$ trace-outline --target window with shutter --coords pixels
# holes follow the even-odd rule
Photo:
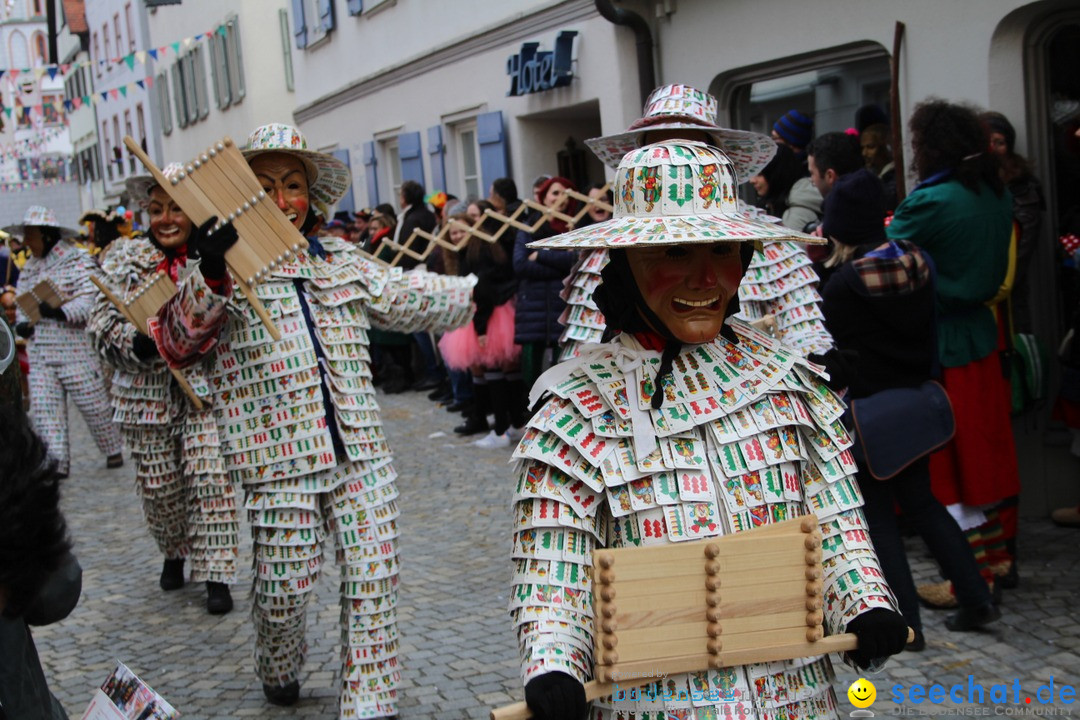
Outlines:
[[[306,48],[308,43],[307,32],[307,28],[305,22],[305,4],[306,0],[292,0],[293,20],[293,35],[297,49],[302,49]]]
[[[334,26],[334,5],[333,0],[317,0],[320,23],[325,34],[333,30]]]
[[[289,91],[295,91],[294,81],[290,37],[288,18],[288,13],[284,8],[279,11],[279,18],[281,30],[282,50],[283,54],[286,88]]]
[[[365,179],[369,206],[374,207],[379,204],[379,200],[377,170],[377,161],[374,141],[363,142],[363,153],[362,160],[365,170]]]
[[[225,61],[224,35],[218,29],[213,34],[210,39],[211,71],[216,104],[219,109],[226,109],[231,103],[231,94],[228,81],[228,73]]]
[[[168,92],[168,74],[164,72],[157,74],[155,84],[157,95],[159,114],[162,120],[162,128],[163,134],[167,135],[171,134],[173,128],[171,110]]]
[[[437,125],[427,129],[427,140],[431,174],[432,190],[444,190],[449,191],[446,180],[445,171],[445,149],[442,138],[442,125]]]
[[[509,176],[509,168],[506,139],[501,110],[477,116],[477,126],[476,141],[479,147],[480,173],[482,181],[481,187],[489,187],[494,180],[500,177]]]
[[[363,5],[362,0],[347,0],[347,7],[349,15],[360,15],[363,9]]]
[[[180,128],[185,128],[188,123],[188,114],[184,83],[184,75],[181,61],[177,61],[172,67],[172,74],[174,97],[176,109],[177,123]]]
[[[425,185],[420,132],[398,134],[398,154],[401,166],[400,181],[413,180],[421,185]]]
[[[202,45],[193,47],[192,54],[193,77],[195,82],[196,95],[199,119],[205,119],[209,113],[209,106],[208,93],[206,83],[206,74],[205,59]]]
[[[192,53],[187,53],[180,61],[183,71],[184,91],[187,113],[188,124],[193,124],[199,120],[199,109],[195,75],[195,70],[194,57]]]
[[[226,22],[225,43],[223,47],[225,51],[225,63],[228,69],[229,86],[231,93],[231,99],[233,103],[238,103],[246,95],[238,16],[231,16]]]

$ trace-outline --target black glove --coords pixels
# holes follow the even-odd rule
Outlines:
[[[908,634],[908,625],[903,616],[896,612],[885,608],[874,608],[857,616],[847,625],[847,632],[854,633],[858,639],[858,648],[847,653],[859,668],[864,669],[870,666],[872,662],[900,652],[905,648]]]
[[[580,720],[585,717],[588,710],[584,687],[577,679],[565,673],[554,671],[533,678],[525,685],[525,702],[537,720]]]
[[[34,326],[27,322],[20,322],[15,325],[15,331],[18,336],[25,339],[30,338],[34,333]]]
[[[42,317],[61,322],[66,322],[67,318],[62,308],[54,308],[46,303],[41,301],[39,304],[39,312]]]
[[[200,269],[205,279],[219,280],[225,277],[226,266],[224,258],[226,253],[238,239],[237,233],[231,221],[225,224],[215,232],[211,232],[218,221],[216,216],[211,218],[198,227],[189,241],[189,246],[201,260]]]
[[[811,362],[824,366],[830,378],[824,382],[831,390],[840,391],[849,386],[854,374],[859,355],[856,350],[839,350],[834,348],[823,354],[808,354],[807,359]]]
[[[160,353],[154,340],[148,336],[140,332],[136,332],[132,342],[132,349],[134,354],[139,360],[144,362],[152,360],[160,356]]]

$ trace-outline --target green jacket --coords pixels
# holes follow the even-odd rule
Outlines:
[[[1012,199],[1008,191],[998,198],[985,184],[976,195],[955,180],[947,179],[918,186],[897,208],[887,231],[888,238],[910,240],[928,253],[936,265],[936,295],[939,356],[943,367],[958,367],[989,356],[997,348],[997,327],[993,313],[985,303],[996,295],[1006,275],[1012,222]]]

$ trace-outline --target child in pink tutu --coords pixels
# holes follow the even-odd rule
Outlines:
[[[453,370],[469,370],[472,374],[475,401],[464,426],[454,429],[463,435],[489,430],[486,417],[489,407],[495,417],[495,423],[486,436],[473,444],[486,448],[508,447],[513,440],[512,433],[524,423],[523,412],[524,391],[520,373],[520,346],[514,343],[514,298],[517,288],[511,258],[513,238],[510,233],[504,233],[495,244],[473,235],[459,255],[460,275],[473,273],[478,279],[473,298],[476,309],[472,323],[445,334],[439,342],[439,348],[447,366]],[[473,223],[465,212],[450,215],[450,240],[459,244],[466,236]],[[480,225],[480,232],[494,236],[501,224],[489,218]],[[481,213],[492,206],[484,200],[475,204]]]

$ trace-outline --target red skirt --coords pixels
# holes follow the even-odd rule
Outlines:
[[[1010,417],[1011,407],[1011,388],[1002,373],[999,353],[995,350],[991,355],[963,366],[944,369],[941,381],[947,392],[954,411],[956,431],[953,440],[940,451],[931,456],[930,465],[933,491],[938,500],[946,505],[957,503],[973,506],[993,504],[1019,493],[1019,476],[1016,452]]]

